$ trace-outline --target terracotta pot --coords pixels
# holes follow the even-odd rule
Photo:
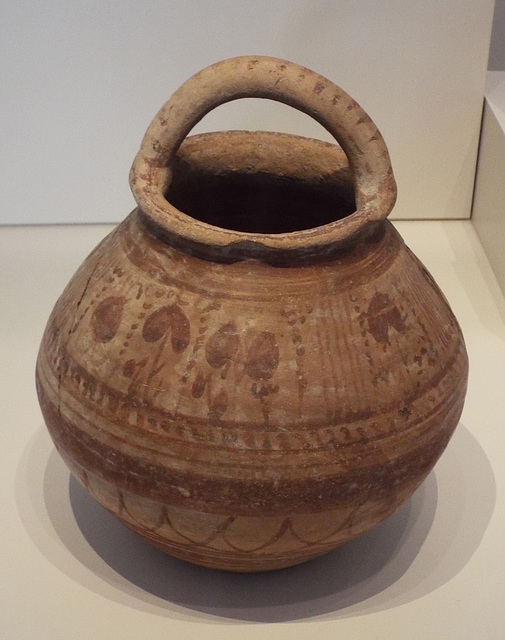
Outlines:
[[[461,332],[444,296],[386,218],[395,202],[396,188],[385,143],[374,124],[353,99],[326,79],[292,63],[276,59],[246,57],[219,62],[194,76],[175,93],[151,123],[131,171],[131,185],[139,206],[83,263],[57,302],[44,334],[37,365],[37,384],[41,406],[53,441],[73,473],[95,498],[125,524],[153,544],[174,556],[214,568],[252,572],[290,566],[322,554],[363,533],[393,513],[421,485],[448,443],[462,411],[467,379],[467,358]],[[341,146],[283,134],[227,132],[185,137],[206,112],[224,102],[248,95],[281,101],[312,115],[332,133]]]

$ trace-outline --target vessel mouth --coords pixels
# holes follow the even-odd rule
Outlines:
[[[366,196],[358,189],[345,152],[336,144],[284,133],[239,131],[222,131],[188,136],[171,159],[165,159],[165,169],[144,159],[146,174],[142,173],[136,163],[132,169],[131,182],[138,203],[141,217],[152,233],[182,251],[205,259],[227,262],[253,258],[276,264],[288,264],[294,259],[308,261],[326,259],[358,232],[388,214],[391,203],[379,193]]]
[[[177,157],[173,163],[171,184],[165,194],[166,200],[180,211],[194,219],[215,227],[250,234],[286,234],[321,227],[351,215],[356,209],[353,186],[349,172],[345,165],[332,170],[332,175],[315,175],[306,170],[306,175],[290,175],[279,166],[276,171],[246,171],[240,167],[222,167],[220,171],[203,163]]]

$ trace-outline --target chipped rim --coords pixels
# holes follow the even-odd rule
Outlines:
[[[279,251],[310,250],[332,245],[348,238],[372,222],[385,219],[394,206],[397,191],[387,147],[375,124],[359,105],[343,90],[322,76],[296,64],[276,58],[244,56],[219,62],[204,69],[185,82],[162,107],[149,126],[130,172],[130,186],[140,209],[149,222],[168,236],[186,240],[193,245],[226,250],[244,243],[253,248]],[[322,226],[278,234],[243,232],[215,226],[195,219],[173,206],[164,196],[171,182],[171,165],[178,148],[191,130],[209,111],[226,102],[245,97],[272,99],[293,107],[311,116],[329,131],[343,149],[348,159],[354,183],[356,211],[344,218]]]

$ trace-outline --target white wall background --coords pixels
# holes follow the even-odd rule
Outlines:
[[[190,75],[212,62],[235,55],[262,54],[287,58],[312,68],[340,85],[360,103],[379,126],[389,147],[400,191],[395,218],[469,217],[494,1],[490,0],[425,0],[413,3],[402,0],[179,0],[56,0],[50,1],[22,0],[6,3],[2,9],[0,125],[1,144],[0,173],[2,200],[0,223],[108,222],[121,220],[135,205],[127,183],[129,168],[148,123],[172,92]],[[326,131],[289,108],[266,101],[243,100],[220,108],[202,120],[198,130],[228,128],[275,129],[327,138]]]

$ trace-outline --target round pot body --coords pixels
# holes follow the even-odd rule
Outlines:
[[[449,441],[462,411],[467,379],[467,359],[461,331],[442,293],[387,220],[373,220],[324,246],[290,243],[300,230],[315,230],[352,220],[357,204],[355,179],[343,151],[337,146],[292,136],[264,133],[231,132],[188,137],[170,161],[171,175],[163,197],[188,214],[189,224],[203,230],[204,240],[173,232],[140,206],[97,247],[78,270],[56,304],[44,334],[37,363],[37,387],[43,414],[55,445],[76,478],[110,512],[152,544],[177,557],[213,568],[251,572],[287,567],[321,555],[370,529],[393,513],[426,478]],[[212,236],[214,229],[231,229],[238,239],[225,246]],[[285,246],[262,243],[262,229]]]

